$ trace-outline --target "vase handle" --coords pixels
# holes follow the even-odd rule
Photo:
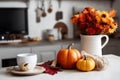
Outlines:
[[[105,37],[106,38],[104,43],[102,44],[102,48],[108,43],[109,39],[110,38],[106,35],[102,35],[101,38]]]

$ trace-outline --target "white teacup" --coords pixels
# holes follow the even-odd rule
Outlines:
[[[22,54],[18,54],[17,57],[17,63],[20,69],[24,71],[27,70],[33,70],[35,67],[37,63],[37,54],[29,53],[20,53]],[[26,67],[26,69],[24,68]],[[26,65],[27,65],[28,66],[26,66]]]

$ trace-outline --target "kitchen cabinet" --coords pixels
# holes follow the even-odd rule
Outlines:
[[[8,47],[4,48],[6,47],[2,48],[0,46],[0,68],[2,65],[2,60],[4,59],[8,59],[12,58],[10,59],[16,58],[16,55],[20,53],[30,53],[31,52],[31,48],[29,47]]]
[[[59,50],[60,48],[61,50],[61,45],[58,44],[56,45],[57,44],[53,45],[55,44],[51,45],[39,46],[32,47],[32,53],[36,53],[38,57],[38,63],[41,62],[55,59],[56,55]]]
[[[8,60],[14,60],[12,59],[17,57],[15,56],[20,53],[33,53],[37,54],[38,59],[38,63],[45,61],[51,60],[55,59],[57,52],[57,50],[58,52],[60,48],[61,50],[61,45],[57,44],[58,45],[54,44],[56,45],[49,45],[35,46],[36,45],[29,47],[13,47],[9,48],[11,47],[7,48],[0,48],[0,67],[2,67],[2,61],[3,59],[6,60],[10,59]],[[10,62],[12,61],[8,61],[6,62]],[[7,65],[10,63],[6,64]],[[4,62],[3,64],[5,64]]]
[[[79,40],[75,40],[71,39],[72,40],[60,40],[51,42],[47,41],[38,42],[32,43],[34,42],[30,43],[23,44],[11,45],[4,45],[6,46],[0,45],[0,68],[2,65],[2,59],[7,60],[5,59],[9,60],[8,59],[10,60],[17,57],[15,56],[20,53],[28,53],[28,52],[32,53],[36,53],[38,57],[38,63],[41,62],[55,59],[56,55],[61,48],[66,48],[66,46],[69,46],[67,45],[73,42],[75,43],[75,49],[77,46],[79,50],[79,44],[76,44],[80,41]]]
[[[56,56],[58,52],[61,48],[66,48],[69,46],[67,45],[73,42],[74,42],[74,46],[71,48],[75,48],[79,50],[80,50],[80,44],[78,44],[78,41],[65,41],[61,42],[54,44],[55,43],[41,46],[33,46],[32,49],[32,53],[36,53],[38,57],[38,63],[41,62],[55,59]]]

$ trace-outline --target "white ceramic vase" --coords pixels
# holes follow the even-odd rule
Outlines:
[[[108,43],[109,39],[110,38],[106,35],[80,35],[81,37],[81,52],[83,50],[90,54],[98,55],[98,56],[102,57],[102,48]],[[105,39],[104,43],[103,41],[102,43],[103,39],[102,41],[103,36]]]

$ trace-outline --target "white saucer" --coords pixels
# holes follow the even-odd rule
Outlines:
[[[35,69],[26,71],[22,71],[16,68],[11,70],[10,73],[17,75],[21,75],[26,76],[34,75],[42,73],[46,70],[45,69],[44,67],[36,66]]]

